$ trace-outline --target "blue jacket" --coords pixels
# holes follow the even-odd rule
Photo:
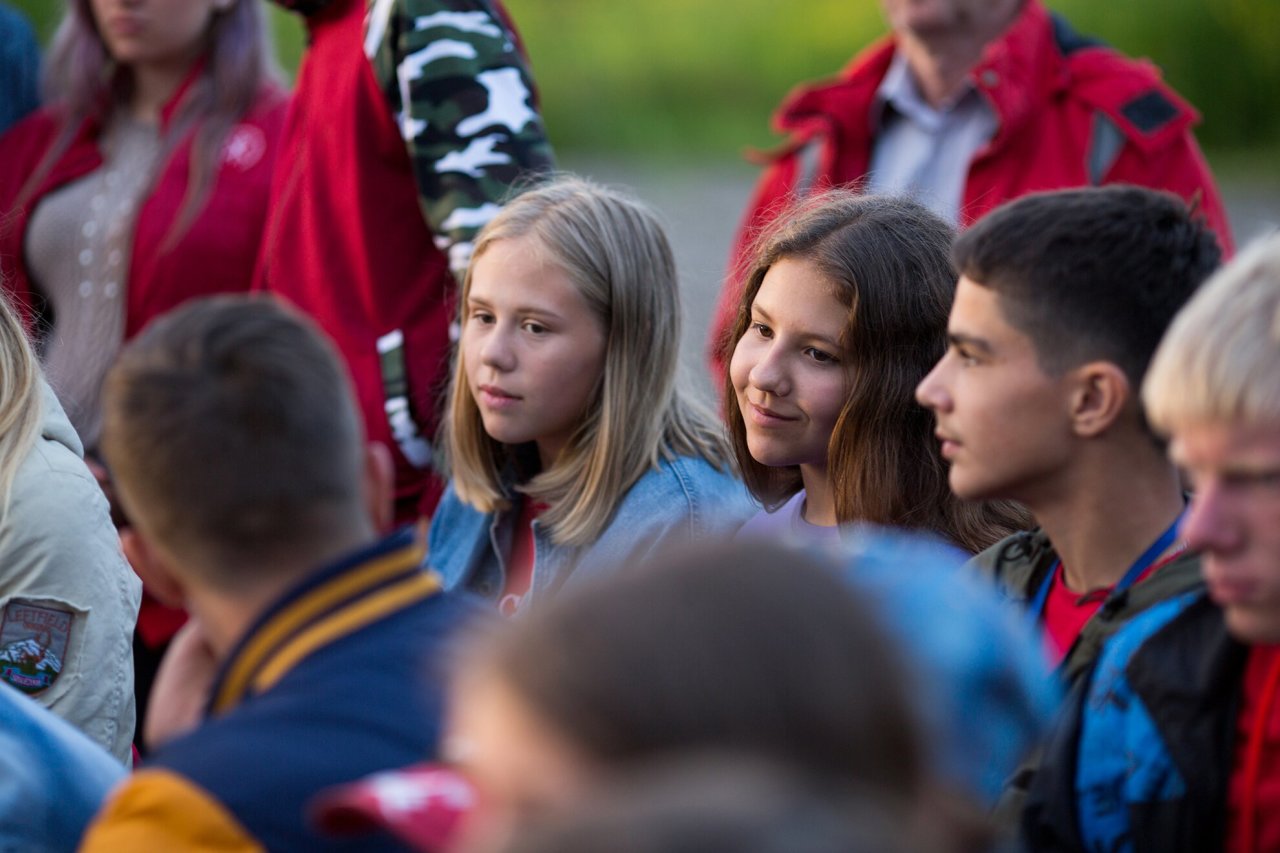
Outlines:
[[[441,720],[442,674],[438,669],[443,647],[459,623],[478,610],[462,599],[441,594],[439,578],[420,570],[421,550],[407,531],[388,538],[312,575],[269,609],[229,655],[213,687],[206,718],[199,728],[163,747],[116,792],[86,835],[84,850],[366,850],[397,849],[388,837],[352,842],[325,838],[308,827],[306,806],[315,793],[330,786],[435,756]]]
[[[528,600],[535,601],[555,593],[571,576],[584,577],[641,559],[663,543],[727,537],[759,509],[740,481],[700,458],[680,457],[646,473],[626,492],[606,529],[593,544],[581,547],[556,546],[538,522],[534,521],[535,559]],[[512,541],[517,511],[483,513],[460,501],[451,483],[434,514],[428,537],[428,565],[442,575],[447,589],[464,588],[496,601],[505,585],[505,563]]]
[[[870,594],[887,631],[899,640],[914,680],[922,721],[932,741],[933,764],[941,777],[988,806],[994,804],[1005,782],[1047,731],[1060,703],[1060,689],[1048,666],[1039,632],[1019,611],[1013,610],[992,585],[965,565],[968,554],[924,534],[859,525],[846,529],[847,577],[852,585]]]
[[[83,830],[98,809],[111,786],[125,775],[125,768],[108,753],[76,729],[7,684],[0,684],[0,850],[45,851],[75,850]]]
[[[1093,671],[1073,694],[1068,713],[1046,749],[1045,761],[1030,790],[1022,828],[1028,848],[1037,851],[1105,851],[1111,853],[1210,853],[1223,849],[1226,827],[1226,798],[1233,763],[1237,712],[1247,648],[1228,636],[1221,612],[1200,588],[1169,599],[1137,616],[1108,642]]]

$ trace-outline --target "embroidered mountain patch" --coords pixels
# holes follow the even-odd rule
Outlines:
[[[63,662],[70,636],[74,615],[71,611],[12,599],[5,605],[0,623],[0,678],[25,693],[36,694],[50,687],[62,672]]]

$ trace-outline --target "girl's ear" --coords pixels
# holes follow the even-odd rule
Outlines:
[[[1072,371],[1074,383],[1070,399],[1072,425],[1075,433],[1082,437],[1095,437],[1107,431],[1121,415],[1133,396],[1133,390],[1126,374],[1118,365],[1107,361],[1097,361],[1088,363]]]

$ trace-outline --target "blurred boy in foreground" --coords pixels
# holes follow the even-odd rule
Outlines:
[[[157,679],[154,724],[172,726],[185,715],[180,705],[208,696],[199,727],[156,748],[151,760],[116,792],[85,837],[88,850],[342,849],[310,833],[303,824],[303,803],[319,788],[432,755],[437,737],[439,687],[422,681],[431,656],[463,611],[441,594],[438,579],[419,570],[422,554],[408,531],[379,538],[390,517],[392,473],[386,448],[365,443],[350,385],[335,351],[310,322],[269,300],[225,297],[196,302],[156,322],[125,350],[107,378],[103,448],[134,526],[124,540],[126,553],[153,590],[190,611],[192,622],[178,637]],[[362,849],[381,849],[366,839]]]

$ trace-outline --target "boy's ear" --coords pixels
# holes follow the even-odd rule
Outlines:
[[[389,447],[379,442],[367,442],[364,451],[364,496],[368,512],[376,530],[383,532],[390,530],[394,522],[394,500],[395,478],[394,463]]]
[[[1096,437],[1106,432],[1121,416],[1133,397],[1133,390],[1126,374],[1118,365],[1107,361],[1096,361],[1087,363],[1073,370],[1073,387],[1070,400],[1072,424],[1075,434],[1084,438]]]
[[[126,558],[143,583],[148,593],[165,605],[172,607],[186,607],[185,587],[170,569],[168,563],[135,527],[131,526],[120,530],[120,542]]]

